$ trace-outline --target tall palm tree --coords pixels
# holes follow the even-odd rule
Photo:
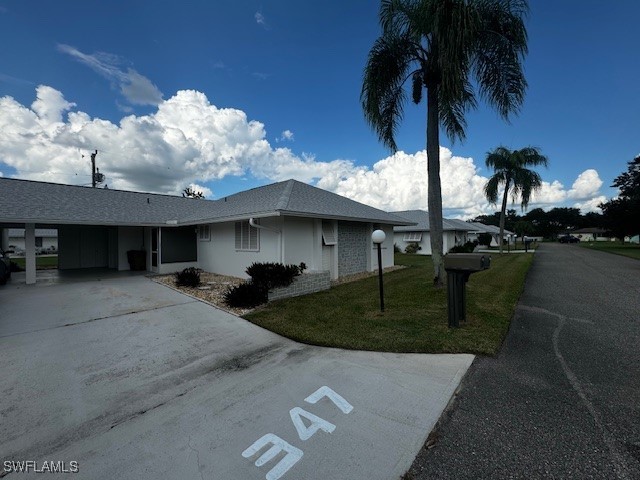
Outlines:
[[[508,196],[510,191],[514,202],[520,196],[522,209],[527,208],[532,192],[541,188],[542,182],[540,175],[526,167],[547,166],[548,161],[547,157],[541,154],[539,149],[534,146],[512,151],[504,147],[499,147],[487,154],[486,165],[495,171],[485,186],[485,194],[490,203],[496,204],[498,199],[498,188],[504,184],[504,191],[500,219],[499,248],[502,255],[506,206]]]
[[[428,204],[435,285],[442,286],[444,281],[443,258],[442,202],[440,176],[439,131],[441,123],[450,139],[465,139],[465,113],[476,106],[476,91],[506,119],[522,105],[527,84],[522,69],[522,62],[527,50],[527,34],[523,19],[528,10],[527,0],[383,0],[379,12],[382,33],[371,49],[364,72],[361,100],[366,119],[376,132],[380,140],[393,151],[397,151],[395,134],[403,116],[403,109],[406,98],[405,85],[410,80],[413,102],[419,104],[426,89],[427,107],[426,147],[428,159]]]

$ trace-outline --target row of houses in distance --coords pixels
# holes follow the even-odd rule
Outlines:
[[[407,226],[394,226],[394,243],[403,253],[409,244],[417,244],[419,248],[416,254],[431,255],[430,230],[428,212],[423,210],[394,211],[394,214],[411,221],[414,224]],[[499,246],[499,227],[475,222],[468,222],[461,220],[444,218],[443,223],[443,249],[445,253],[455,246],[462,245],[469,241],[477,241],[480,234],[486,233],[492,235],[491,246]],[[504,236],[513,235],[512,231],[504,230]]]

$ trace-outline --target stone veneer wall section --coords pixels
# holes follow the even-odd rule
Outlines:
[[[287,287],[272,289],[268,294],[268,301],[272,301],[302,295],[330,289],[330,271],[322,271],[320,272],[313,272],[305,273],[294,278],[293,283]]]
[[[367,250],[371,248],[370,244],[368,224],[355,222],[344,222],[340,221],[338,224],[338,276],[341,277],[362,272],[367,271]]]

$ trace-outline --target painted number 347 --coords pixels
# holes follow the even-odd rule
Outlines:
[[[302,458],[304,452],[274,434],[268,433],[256,441],[242,453],[243,457],[248,458],[253,456],[266,446],[271,445],[255,462],[256,467],[261,467],[282,452],[287,453],[266,475],[266,480],[277,480],[281,477],[296,463]],[[294,407],[289,413],[299,437],[303,441],[308,440],[319,430],[329,433],[333,432],[337,426],[299,407]],[[353,406],[341,396],[329,387],[323,386],[303,400],[311,404],[315,404],[321,399],[326,397],[336,405],[344,414],[348,414],[353,410]],[[304,422],[303,418],[311,422],[307,427]]]

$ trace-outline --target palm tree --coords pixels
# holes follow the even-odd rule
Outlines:
[[[442,200],[440,176],[439,131],[441,123],[449,138],[463,140],[465,136],[465,113],[476,106],[476,96],[471,80],[475,82],[475,90],[506,119],[522,105],[527,84],[522,69],[522,61],[527,51],[527,35],[523,19],[528,10],[527,0],[383,0],[379,14],[382,32],[371,49],[364,72],[361,100],[366,120],[373,128],[381,141],[393,151],[397,151],[395,134],[403,115],[403,109],[406,98],[405,85],[410,79],[413,102],[419,104],[426,89],[427,107],[426,147],[428,158],[428,204],[435,285],[443,286]]]
[[[505,218],[505,214],[509,192],[511,192],[513,202],[520,196],[522,209],[527,208],[532,192],[540,189],[542,182],[540,175],[536,172],[527,168],[535,166],[547,166],[548,158],[541,154],[539,148],[529,147],[512,151],[504,147],[499,147],[487,154],[486,165],[494,170],[494,173],[485,186],[485,194],[490,203],[496,204],[498,199],[498,188],[504,184],[504,191],[501,208],[499,242],[500,251],[502,255]]]

